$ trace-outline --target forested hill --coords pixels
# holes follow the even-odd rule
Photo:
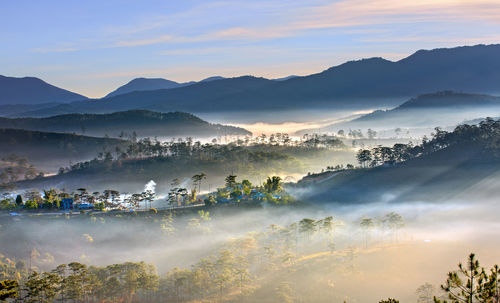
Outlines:
[[[322,203],[345,203],[390,201],[394,202],[413,201],[432,201],[466,199],[470,199],[476,195],[483,195],[487,198],[500,194],[500,189],[494,180],[499,177],[500,167],[500,122],[489,119],[476,126],[466,125],[460,125],[452,132],[438,130],[432,139],[415,146],[402,144],[398,144],[391,148],[387,147],[379,147],[365,153],[367,157],[361,157],[360,165],[367,168],[359,168],[313,175],[304,178],[295,186],[303,192],[307,189],[308,194],[301,198]]]
[[[6,157],[12,154],[25,158],[36,167],[48,172],[56,171],[59,167],[68,165],[68,163],[91,159],[95,157],[101,152],[108,150],[114,151],[117,147],[125,150],[129,143],[128,141],[110,138],[100,138],[71,134],[34,131],[15,129],[6,129],[4,128],[0,130],[0,140],[1,144],[0,153],[0,158]]]
[[[188,136],[199,137],[212,137],[228,135],[250,135],[251,133],[241,128],[209,123],[191,114],[179,112],[161,113],[142,110],[130,110],[132,111],[119,112],[108,114],[71,114],[61,115],[45,118],[0,118],[0,127],[54,132],[65,132],[76,133],[94,136],[102,136],[107,135],[113,137],[117,137],[125,133],[131,136],[134,132],[140,137],[184,137]]]
[[[468,107],[491,106],[500,106],[500,97],[481,94],[474,94],[450,91],[443,91],[429,94],[423,94],[411,99],[394,109],[395,110],[400,110],[414,108],[436,108],[445,107],[443,108],[452,107]]]

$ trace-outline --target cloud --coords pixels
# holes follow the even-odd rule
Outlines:
[[[367,27],[376,25],[402,23],[421,22],[433,22],[454,21],[463,23],[469,21],[500,22],[500,3],[496,0],[476,0],[472,1],[454,0],[421,0],[417,1],[395,0],[343,0],[314,6],[298,7],[288,11],[288,16],[277,22],[268,20],[262,25],[233,26],[221,29],[207,31],[198,35],[188,36],[176,36],[162,35],[151,39],[119,43],[119,46],[134,46],[167,42],[178,43],[185,43],[211,41],[254,41],[303,35],[311,30],[332,29],[342,29],[348,31],[355,29],[361,34],[371,32],[375,29]],[[419,37],[400,37],[408,41],[418,41]]]
[[[417,1],[399,0],[343,0],[339,1],[313,1],[305,5],[296,5],[277,3],[266,3],[258,6],[242,3],[221,2],[207,3],[175,14],[152,16],[133,26],[102,29],[106,36],[83,48],[90,49],[118,47],[134,47],[161,44],[173,44],[229,41],[242,42],[251,42],[309,35],[313,31],[323,34],[320,30],[333,29],[349,34],[356,29],[358,35],[369,34],[376,30],[378,25],[384,25],[421,22],[429,22],[428,30],[436,29],[435,24],[478,22],[500,23],[500,2],[496,0],[421,0]],[[74,51],[82,47],[37,48],[37,52],[65,52]],[[410,42],[420,40],[417,36],[399,37],[399,41]],[[235,18],[241,14],[242,20]],[[373,34],[370,38],[377,39]]]
[[[421,0],[417,1],[397,0],[344,0],[306,9],[308,12],[304,13],[300,20],[290,25],[291,28],[300,29],[316,29],[393,23],[423,21],[443,21],[443,19],[454,20],[463,22],[468,20],[481,21],[494,21],[498,22],[500,19],[500,3],[496,0],[475,0],[471,1],[455,0]]]

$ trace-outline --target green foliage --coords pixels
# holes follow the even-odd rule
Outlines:
[[[236,177],[238,176],[234,175],[228,175],[225,179],[225,186],[228,187],[235,187],[236,185]]]
[[[93,301],[91,302],[110,300],[114,302],[119,301],[133,301],[138,293],[145,294],[157,290],[159,278],[153,265],[147,264],[143,262],[128,262],[120,264],[115,264],[104,267],[87,266],[77,262],[73,262],[68,264],[61,264],[57,268],[50,272],[32,272],[24,283],[25,295],[23,302],[40,302],[47,303],[57,301],[71,300],[73,302]]]
[[[213,195],[210,195],[206,198],[205,198],[204,202],[206,206],[212,206],[216,204],[217,202]]]
[[[29,200],[25,202],[25,208],[28,209],[32,210],[34,209],[38,209],[38,203],[32,200]]]
[[[0,201],[0,209],[3,210],[10,210],[14,208],[16,206],[11,199],[4,199]]]
[[[265,190],[269,193],[274,193],[279,192],[282,190],[282,186],[281,179],[279,176],[271,176],[273,177],[268,177],[265,184],[264,185]]]
[[[16,198],[16,205],[19,206],[23,205],[23,200],[21,195],[17,195]]]
[[[390,298],[383,300],[379,301],[379,303],[399,303],[399,300],[393,299],[394,298]]]
[[[468,258],[466,265],[459,263],[458,266],[458,271],[453,271],[448,273],[445,284],[441,285],[441,289],[446,293],[451,303],[494,302],[499,300],[499,281],[498,276],[500,272],[497,264],[491,270],[490,276],[488,275],[483,267],[481,267],[479,262],[476,258],[474,253],[471,253]],[[434,297],[434,303],[447,303],[448,301]]]
[[[19,293],[19,286],[17,281],[15,280],[3,280],[1,281],[0,282],[0,301],[4,301],[10,298],[13,299],[18,297]]]
[[[104,211],[105,209],[105,203],[103,202],[98,202],[94,204],[94,210],[99,211]]]
[[[488,118],[477,125],[462,124],[456,127],[452,132],[444,131],[440,127],[435,128],[432,138],[429,140],[424,137],[422,143],[418,145],[397,143],[392,147],[380,146],[376,147],[371,150],[362,150],[358,151],[357,156],[358,162],[365,167],[368,163],[372,166],[382,165],[387,162],[392,163],[404,162],[410,159],[430,154],[436,151],[452,146],[460,144],[478,144],[483,147],[483,152],[490,156],[500,156],[500,120],[496,120]]]

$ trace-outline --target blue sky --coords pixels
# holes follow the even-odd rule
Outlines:
[[[213,75],[235,76],[248,74],[267,77],[282,77],[291,74],[303,75],[317,72],[349,60],[378,56],[396,61],[420,49],[466,45],[500,43],[500,1],[496,0],[310,0],[196,1],[192,0],[176,1],[87,0],[83,1],[69,0],[0,0],[0,74],[11,76],[37,76],[50,83],[92,97],[100,97],[136,77],[160,77],[178,81],[199,80]]]

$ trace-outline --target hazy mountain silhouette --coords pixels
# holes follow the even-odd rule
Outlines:
[[[462,93],[449,91],[445,91],[429,94],[423,94],[411,99],[392,109],[386,110],[378,110],[347,122],[336,123],[322,128],[323,131],[336,131],[340,129],[362,129],[373,128],[384,129],[396,127],[433,127],[439,125],[443,126],[448,125],[453,125],[471,117],[497,116],[500,112],[500,97],[481,94]],[[307,133],[311,130],[301,130],[299,134]]]
[[[162,111],[172,111],[176,110],[192,112],[234,111],[279,109],[344,108],[368,108],[398,105],[406,98],[425,93],[444,90],[467,91],[473,93],[496,93],[500,91],[500,45],[477,45],[477,46],[419,51],[404,59],[394,62],[379,58],[374,58],[352,61],[328,69],[320,73],[302,77],[297,77],[282,81],[276,81],[248,76],[207,82],[200,82],[188,86],[162,90],[135,92],[104,99],[99,102],[80,102],[72,104],[68,112],[108,112],[138,108]],[[30,113],[39,116],[47,115],[47,109]]]
[[[184,86],[187,84],[178,83],[174,81],[169,80],[160,78],[136,78],[112,92],[105,96],[104,98],[106,98],[128,93],[136,91],[143,91],[163,89],[169,89]]]
[[[430,108],[455,107],[469,107],[492,106],[496,106],[500,105],[500,97],[481,94],[474,94],[449,91],[440,92],[429,94],[423,94],[411,99],[391,111],[397,111],[409,109]]]
[[[54,116],[46,118],[0,118],[0,128],[23,129],[27,130],[57,132],[71,132],[95,136],[101,136],[108,135],[112,137],[119,137],[122,132],[132,135],[135,131],[139,137],[184,137],[188,136],[201,137],[211,137],[229,135],[250,135],[251,133],[242,128],[209,123],[191,114],[179,112],[161,113],[142,110],[130,110],[132,111],[118,112],[110,114],[70,114]]]
[[[226,79],[225,77],[219,76],[211,76],[213,77],[209,77],[202,80],[199,82],[208,82],[218,80]]]
[[[104,98],[114,97],[115,96],[137,91],[148,91],[164,89],[168,89],[182,87],[191,85],[197,83],[196,81],[192,81],[181,83],[161,78],[135,78],[126,84],[120,87],[114,91],[105,96]],[[199,82],[207,82],[224,79],[226,78],[219,76],[214,76],[202,80]]]
[[[87,99],[87,97],[62,89],[47,83],[40,79],[33,77],[22,77],[24,78],[9,77],[0,75],[0,105],[11,104],[30,104],[53,103],[66,103],[74,101],[83,100]]]
[[[51,112],[55,108],[60,105],[64,105],[61,103],[41,103],[39,104],[6,104],[4,105],[0,104],[0,116],[14,116],[27,112],[39,110],[49,108],[51,108]]]

